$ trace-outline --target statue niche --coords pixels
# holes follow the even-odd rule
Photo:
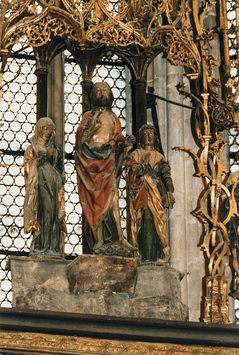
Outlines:
[[[110,255],[130,256],[133,248],[124,238],[120,222],[119,197],[117,182],[120,177],[125,148],[134,144],[135,139],[132,135],[124,138],[119,118],[112,112],[113,94],[108,84],[104,82],[94,84],[91,93],[91,97],[92,111],[86,112],[83,117],[76,134],[75,158],[78,183],[78,191],[80,201],[84,215],[83,224],[84,235],[87,246],[90,253]]]
[[[27,148],[24,157],[25,196],[24,207],[24,233],[32,232],[33,237],[30,249],[30,255],[63,256],[64,248],[64,240],[66,231],[65,216],[65,207],[64,196],[63,179],[60,172],[59,165],[62,158],[62,154],[61,149],[53,145],[53,140],[55,136],[55,126],[53,122],[50,118],[44,117],[37,122],[34,135],[30,140],[31,144]]]

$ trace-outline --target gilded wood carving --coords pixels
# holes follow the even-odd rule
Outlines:
[[[175,1],[167,1],[149,2],[145,0],[139,1],[119,1],[112,9],[112,5],[105,0],[77,1],[64,0],[60,1],[39,1],[38,4],[30,0],[24,1],[16,0],[11,2],[9,16],[5,18],[8,5],[8,1],[4,1],[2,8],[0,21],[1,29],[0,36],[2,57],[10,56],[10,51],[14,44],[19,43],[33,47],[39,53],[38,66],[47,67],[54,56],[65,48],[74,51],[90,50],[100,48],[103,53],[113,49],[131,62],[133,57],[137,58],[139,55],[146,54],[145,65],[140,72],[136,65],[132,66],[137,78],[143,76],[148,65],[157,53],[163,51],[168,59],[174,64],[184,66],[189,74],[197,77],[200,71],[200,56],[191,34],[191,28],[188,24],[188,6],[184,0],[179,4]],[[47,60],[43,56],[40,49],[45,46],[47,50]]]
[[[103,339],[98,339],[83,337],[63,336],[57,335],[16,332],[12,332],[2,331],[0,335],[1,342],[0,349],[5,352],[19,351],[23,354],[36,354],[65,354],[65,355],[72,354],[88,354],[108,355],[119,354],[137,354],[156,355],[160,354],[167,355],[209,355],[232,355],[230,354],[239,355],[239,350],[234,348],[209,347],[160,343],[151,343],[131,341],[122,341]]]

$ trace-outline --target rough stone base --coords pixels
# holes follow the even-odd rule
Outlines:
[[[66,272],[66,266],[70,263],[59,258],[55,258],[43,256],[31,257],[24,257],[12,256],[10,259],[10,265],[12,281],[13,301],[13,307],[32,309],[63,311],[67,311],[69,303],[71,308],[70,295]]]
[[[43,310],[48,310],[60,312],[74,312],[73,306],[74,304],[74,297],[68,293],[52,288],[47,287],[37,284],[35,286],[23,289],[18,289],[17,291],[13,290],[13,307],[26,309]]]
[[[67,266],[72,263],[63,260],[47,258],[35,259],[31,257],[11,257],[10,262],[12,274],[13,300],[13,307],[29,309],[91,314],[123,317],[150,318],[169,320],[179,320],[184,321],[188,320],[188,310],[186,306],[181,303],[180,292],[180,273],[168,266],[164,266],[142,265],[137,267],[137,280],[134,293],[125,293],[113,292],[107,289],[99,289],[94,291],[78,290],[77,294],[70,292],[70,286],[67,279]],[[118,256],[114,263],[119,264]],[[102,263],[102,256],[94,256],[95,258],[99,257]],[[103,286],[98,283],[98,288]]]
[[[44,256],[30,257],[10,256],[10,266],[12,279],[12,283],[13,291],[16,292],[20,289],[30,288],[38,285],[42,285],[48,288],[57,290],[62,291],[68,291],[69,287],[67,279],[66,270],[66,266],[70,263],[60,258],[55,258]]]
[[[171,297],[167,297],[158,297],[136,298],[132,299],[130,307],[130,316],[140,318],[151,318],[167,320],[175,320],[188,321],[188,307],[180,302]]]
[[[107,290],[112,292],[125,293],[133,293],[135,288],[138,260],[131,258],[126,258],[115,256],[93,255],[80,255],[67,266],[67,276],[69,283],[71,293],[77,293],[80,291],[90,291]]]
[[[180,282],[181,274],[177,271],[167,265],[161,265],[157,266],[153,265],[148,265],[140,264],[137,270],[137,281],[135,291],[135,297],[141,298],[144,297],[168,297],[178,301],[182,300],[181,299],[181,295]]]

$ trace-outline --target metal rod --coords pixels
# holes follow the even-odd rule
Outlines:
[[[192,110],[196,108],[192,106],[189,106],[176,102],[169,100],[165,98],[151,93],[147,93],[147,95],[149,95],[159,99],[175,105],[190,109]]]

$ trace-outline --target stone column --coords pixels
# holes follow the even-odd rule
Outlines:
[[[185,219],[185,236],[187,256],[187,274],[184,276],[187,281],[189,316],[190,321],[194,321],[198,322],[201,315],[201,305],[203,288],[202,284],[202,280],[205,275],[205,261],[203,252],[199,247],[200,238],[202,233],[202,226],[198,220],[192,215],[192,211],[196,209],[198,199],[199,195],[203,188],[203,186],[201,178],[193,176],[195,170],[192,158],[187,153],[181,152],[184,156],[185,180],[185,209],[184,213]],[[184,137],[184,147],[191,148],[196,154],[198,151],[198,147],[193,138],[191,128],[191,110],[187,109],[183,109]],[[189,99],[182,101],[186,105],[191,106],[192,104]],[[189,83],[188,79],[184,77],[185,86],[189,89]]]
[[[64,153],[64,139],[65,135],[64,128],[64,71],[63,54],[58,54],[52,61],[49,67],[48,81],[47,86],[48,100],[47,111],[47,115],[52,119],[56,126],[56,131],[55,144],[61,147]]]
[[[48,81],[47,84],[48,101],[47,110],[47,114],[54,122],[56,127],[56,131],[55,144],[61,148],[63,155],[62,164],[61,168],[63,173],[64,167],[65,145],[64,113],[64,67],[63,54],[58,54],[52,61],[49,67]]]
[[[202,184],[201,179],[194,177],[194,167],[192,158],[186,153],[172,150],[173,147],[178,146],[189,148],[197,153],[198,149],[191,134],[191,110],[170,104],[161,100],[157,100],[157,110],[162,144],[166,159],[169,161],[172,171],[172,176],[175,188],[175,196],[176,202],[173,209],[169,211],[168,228],[168,233],[171,250],[171,266],[184,273],[184,278],[181,283],[182,302],[189,307],[189,320],[194,321],[199,321],[201,304],[202,290],[202,279],[204,275],[204,257],[198,246],[199,241],[202,230],[200,224],[197,220],[191,213],[196,207],[199,194],[202,188]],[[183,68],[172,66],[165,58],[164,60],[160,54],[154,61],[148,72],[148,85],[153,86],[155,90],[155,94],[176,102],[180,102],[186,105],[191,106],[190,100],[185,100],[177,91],[175,86],[180,82],[185,81],[185,85],[189,87],[189,82],[183,75]]]
[[[82,82],[81,80],[82,90],[82,110],[83,114],[91,109],[90,104],[90,92],[92,88],[93,84],[91,80],[83,80]]]
[[[130,83],[131,81],[131,74],[129,69],[126,65],[125,70],[126,79],[125,77],[126,84],[125,90],[126,98],[126,134],[128,135],[132,134],[132,92]]]
[[[146,81],[143,79],[137,79],[133,81],[133,103],[134,101],[133,110],[133,134],[137,137],[139,129],[145,124],[147,123],[147,115],[146,94]]]
[[[37,84],[37,120],[38,120],[42,117],[46,117],[47,115],[47,82],[48,70],[44,68],[37,68],[36,70]]]
[[[166,82],[166,68],[167,62],[163,57],[162,59],[162,55],[158,55],[155,59],[153,63],[150,65],[148,75],[148,85],[153,86],[155,90],[154,94],[165,98],[167,97]],[[167,106],[166,102],[158,99],[156,101],[157,104],[156,107],[159,124],[160,136],[163,150],[166,158],[167,158],[167,116],[166,112]]]
[[[168,103],[167,106],[167,158],[172,170],[171,172],[175,190],[175,198],[176,202],[173,209],[169,211],[168,215],[169,219],[168,226],[168,235],[171,251],[171,266],[176,269],[177,269],[185,275],[181,283],[182,289],[182,302],[188,306],[187,273],[187,255],[186,232],[186,207],[185,184],[185,153],[174,151],[171,149],[176,146],[180,147],[184,146],[184,113],[182,107]],[[167,95],[167,99],[183,103],[183,98],[178,95],[175,86],[180,82],[182,82],[183,74],[182,68],[173,66],[169,63],[167,63],[166,83]]]

